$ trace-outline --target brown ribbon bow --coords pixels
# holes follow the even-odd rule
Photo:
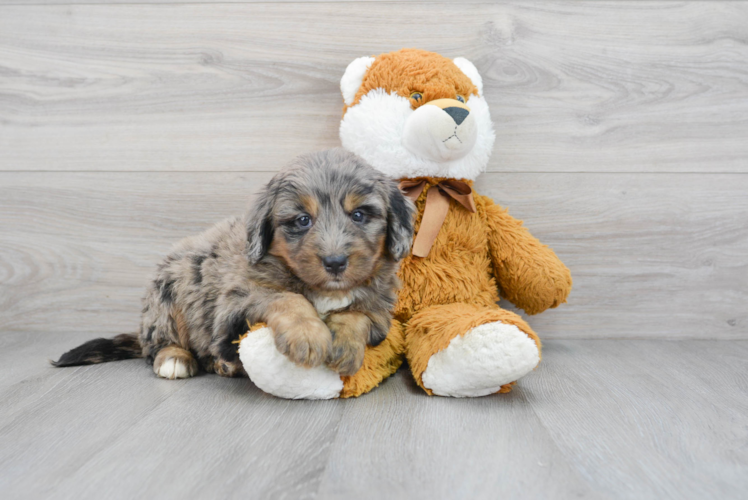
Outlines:
[[[420,227],[413,244],[412,251],[413,255],[420,257],[426,257],[434,243],[448,213],[450,197],[459,203],[469,211],[475,214],[476,210],[471,188],[467,183],[453,179],[446,179],[432,186],[428,191],[423,215]],[[406,196],[415,202],[426,187],[426,180],[404,180],[398,185]]]

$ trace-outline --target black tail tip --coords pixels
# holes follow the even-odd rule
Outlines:
[[[136,335],[127,334],[123,334],[111,339],[100,338],[89,341],[63,354],[57,361],[49,360],[51,365],[55,367],[61,367],[87,365],[119,360],[138,358],[142,357],[142,350]]]
[[[62,367],[77,366],[89,364],[93,364],[96,362],[89,359],[87,359],[74,349],[63,354],[57,361],[50,359],[48,360],[50,364],[54,367]]]

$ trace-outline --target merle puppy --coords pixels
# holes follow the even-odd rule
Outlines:
[[[271,180],[257,198],[246,217],[226,220],[197,236],[180,241],[161,265],[146,292],[139,334],[124,334],[111,339],[94,339],[64,354],[54,366],[90,364],[145,356],[158,376],[170,379],[192,377],[200,368],[226,376],[244,375],[235,342],[247,329],[247,323],[264,322],[274,330],[277,348],[297,364],[310,367],[325,363],[343,375],[353,374],[362,366],[365,344],[377,345],[388,335],[398,282],[396,275],[398,262],[409,251],[413,233],[413,204],[400,193],[396,184],[366,164],[362,159],[339,148],[299,157]]]

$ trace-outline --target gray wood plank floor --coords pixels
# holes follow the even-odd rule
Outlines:
[[[53,369],[44,361],[88,337],[79,333],[45,337],[17,333],[4,335],[0,361],[0,498],[410,498],[601,498],[664,499],[745,498],[748,476],[748,341],[558,340],[546,342],[544,362],[510,394],[463,400],[425,396],[413,383],[406,368],[370,394],[358,399],[320,402],[280,400],[263,394],[248,380],[205,375],[186,381],[161,381],[139,360],[67,369]]]

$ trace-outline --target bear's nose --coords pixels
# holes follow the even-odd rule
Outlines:
[[[442,110],[451,116],[457,125],[460,125],[465,119],[468,115],[469,111],[463,108],[457,107],[447,107]]]
[[[347,257],[343,255],[333,256],[321,258],[326,271],[334,274],[338,274],[345,270],[347,266]]]

